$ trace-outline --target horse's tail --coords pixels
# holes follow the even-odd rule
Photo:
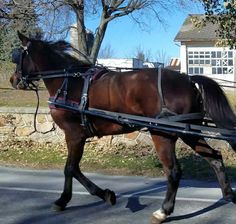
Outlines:
[[[195,76],[190,76],[190,78],[193,82],[198,84],[200,88],[200,90],[203,100],[203,104],[207,114],[216,124],[218,126],[224,128],[230,129],[234,129],[236,126],[236,117],[223,91],[217,83],[213,80],[207,77],[198,75],[193,75]]]

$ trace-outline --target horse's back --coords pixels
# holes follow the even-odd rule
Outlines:
[[[90,95],[90,106],[102,109],[119,112],[154,117],[161,113],[163,101],[165,105],[170,111],[180,114],[183,113],[187,113],[193,110],[198,103],[195,96],[196,93],[195,88],[189,80],[188,76],[177,72],[165,69],[161,69],[161,77],[158,78],[159,73],[158,69],[142,69],[137,71],[117,72],[111,72],[102,77],[102,79],[98,80],[92,85]],[[161,81],[161,85],[157,83]]]

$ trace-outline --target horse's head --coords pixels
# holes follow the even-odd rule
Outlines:
[[[12,62],[16,64],[16,69],[12,76],[11,75],[10,81],[13,87],[17,89],[25,89],[27,88],[29,84],[29,80],[27,80],[30,74],[37,71],[37,67],[33,60],[34,54],[33,52],[39,50],[35,48],[32,43],[32,40],[25,36],[19,32],[18,31],[18,36],[21,41],[21,47],[17,49],[14,49],[12,53]]]
[[[15,72],[10,79],[13,87],[19,89],[26,89],[33,80],[37,80],[37,77],[44,78],[38,74],[42,72],[46,73],[52,71],[58,70],[62,70],[76,68],[83,68],[87,69],[91,66],[90,62],[84,62],[80,61],[69,53],[74,49],[70,44],[64,41],[51,42],[34,39],[29,38],[19,32],[18,31],[18,36],[21,41],[21,48],[14,50],[12,54],[12,61],[17,64]]]

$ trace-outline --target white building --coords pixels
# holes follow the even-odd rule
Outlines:
[[[97,64],[100,65],[107,67],[112,70],[119,70],[124,71],[129,69],[138,68],[143,68],[143,61],[135,58],[107,58],[105,59],[97,59]]]
[[[98,58],[97,61],[98,66],[99,64],[104,66],[107,67],[112,70],[116,70],[125,71],[130,69],[147,68],[156,68],[160,66],[163,67],[163,64],[158,62],[143,62],[142,60],[135,58],[105,58],[107,59]]]
[[[196,74],[208,76],[212,78],[223,79],[231,81],[236,81],[236,62],[235,64],[236,56],[236,51],[232,50],[228,47],[217,47],[215,46],[217,39],[215,31],[216,30],[216,26],[210,23],[202,28],[195,28],[190,17],[195,16],[200,17],[204,15],[189,15],[184,22],[180,30],[176,36],[175,39],[176,42],[180,42],[180,54],[181,66],[180,71],[184,73],[188,73],[190,75]]]

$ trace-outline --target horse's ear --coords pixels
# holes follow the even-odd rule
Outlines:
[[[30,41],[29,38],[24,35],[18,31],[17,32],[18,36],[21,41],[23,46],[27,46],[27,43]]]

